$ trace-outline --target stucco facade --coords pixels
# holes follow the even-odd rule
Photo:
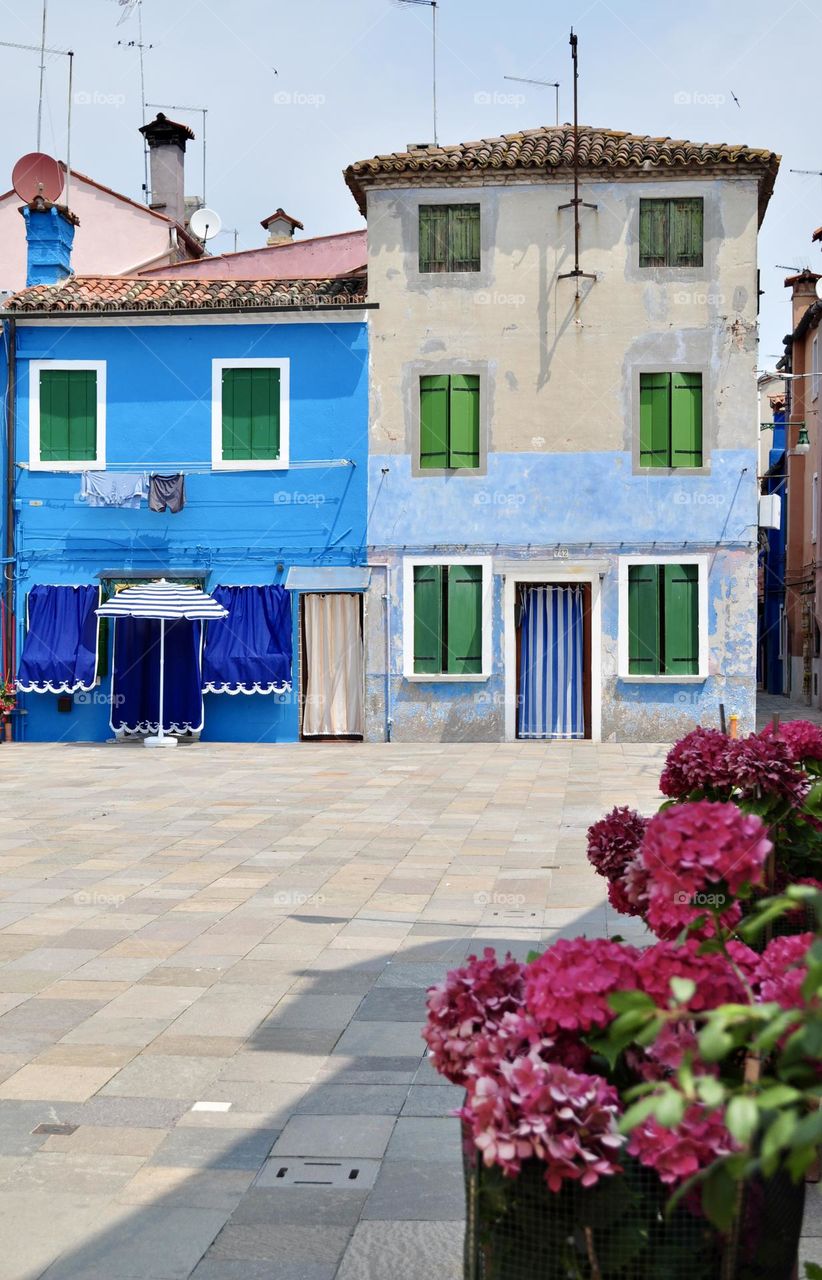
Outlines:
[[[369,296],[380,305],[370,318],[369,555],[385,568],[373,577],[367,668],[368,737],[404,740],[500,740],[516,736],[516,583],[581,583],[589,593],[587,678],[591,682],[586,736],[618,740],[671,740],[698,722],[717,725],[721,701],[746,729],[753,726],[756,652],[757,398],[756,382],[758,178],[717,168],[703,175],[654,172],[582,179],[581,227],[581,269],[597,278],[559,278],[573,267],[573,219],[571,182],[539,174],[427,175],[420,181],[379,178],[365,185],[369,238]],[[485,603],[491,668],[456,680],[408,675],[408,558],[484,558],[488,575]],[[627,619],[626,573],[630,560],[696,564],[700,586],[700,670],[687,678],[629,676],[625,654]],[[478,373],[483,378],[480,466],[470,473],[424,474],[416,464],[418,377],[447,371]],[[673,368],[702,373],[703,453],[699,468],[650,469],[639,464],[639,376]],[[639,198],[700,197],[704,208],[704,254],[702,267],[639,266]],[[478,272],[431,274],[418,270],[418,206],[457,201],[480,204],[481,264]]]

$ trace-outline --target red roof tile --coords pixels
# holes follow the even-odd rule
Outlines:
[[[316,307],[364,303],[366,294],[366,276],[362,274],[338,279],[277,281],[273,280],[224,280],[214,281],[180,278],[171,279],[128,277],[73,277],[56,285],[36,285],[18,292],[5,301],[5,310],[15,313],[106,313],[122,311],[150,312],[167,311],[193,312],[218,310],[233,311]]]

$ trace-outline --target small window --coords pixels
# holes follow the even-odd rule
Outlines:
[[[702,438],[702,373],[678,373],[640,373],[640,438],[639,459],[641,467],[701,467],[703,461]]]
[[[212,464],[216,469],[252,470],[257,469],[282,469],[288,466],[288,360],[259,358],[246,360],[217,360],[213,361]]]
[[[480,464],[479,448],[480,422],[479,412],[480,380],[478,375],[437,375],[420,377],[420,467],[426,469],[454,469],[477,468]]]
[[[480,270],[480,204],[443,205],[424,205],[419,207],[419,271],[427,273],[458,272],[476,272]]]
[[[699,198],[677,199],[640,199],[639,267],[698,267],[703,265],[703,200]]]
[[[30,448],[29,465],[34,470],[79,471],[104,467],[105,407],[105,364],[101,362],[72,361],[61,363],[54,361],[31,361],[29,367],[30,389]]]
[[[478,674],[482,672],[482,565],[427,564],[413,567],[413,674],[451,675]]]
[[[697,564],[665,564],[630,564],[628,572],[628,674],[645,676],[672,675],[690,676],[699,674],[699,570]]]

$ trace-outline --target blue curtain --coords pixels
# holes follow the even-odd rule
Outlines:
[[[281,585],[261,586],[216,586],[210,594],[228,610],[228,618],[208,623],[203,663],[203,690],[215,693],[284,693],[292,688],[292,625],[290,593]]]
[[[112,685],[111,728],[133,732],[157,733],[159,725],[160,620],[122,617],[115,620]],[[201,688],[201,622],[178,620],[165,623],[164,732],[174,733],[202,730],[203,725],[203,702]]]
[[[98,643],[98,619],[94,611],[100,602],[100,587],[95,585],[72,586],[36,585],[28,593],[27,614],[28,624],[18,671],[18,689],[29,692],[71,693],[91,690],[96,682]]]
[[[533,586],[525,589],[521,628],[521,655],[518,718],[518,736],[522,738],[583,738],[585,733],[583,685],[583,589],[579,586]]]

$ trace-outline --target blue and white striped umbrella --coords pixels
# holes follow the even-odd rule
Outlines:
[[[123,589],[96,610],[98,616],[128,617],[169,620],[182,619],[219,619],[227,616],[227,611],[211,596],[197,588],[161,579],[151,583]]]
[[[161,579],[152,583],[123,589],[95,611],[99,616],[140,618],[160,620],[159,664],[160,668],[158,734],[144,738],[145,746],[176,746],[176,739],[165,734],[163,730],[165,630],[165,621],[190,620],[218,620],[228,616],[228,611],[211,596],[197,588]]]

